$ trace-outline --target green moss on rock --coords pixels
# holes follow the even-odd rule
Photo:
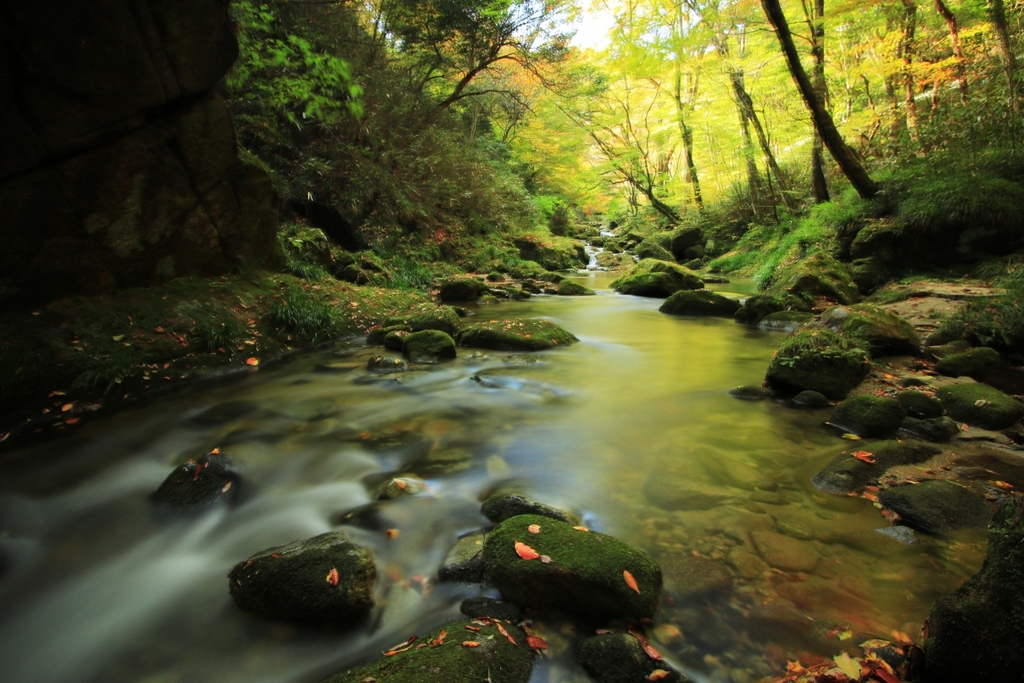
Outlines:
[[[737,301],[707,290],[700,290],[696,291],[679,291],[671,295],[658,310],[663,313],[677,315],[706,316],[732,317],[741,306]]]
[[[487,285],[476,278],[468,276],[458,276],[444,279],[440,284],[439,295],[442,302],[471,302],[477,300],[487,289]]]
[[[868,437],[883,437],[890,436],[898,430],[906,415],[905,411],[897,400],[869,395],[858,395],[845,400],[836,407],[829,419],[829,423],[845,431]]]
[[[578,658],[581,665],[598,683],[640,683],[647,680],[657,668],[671,673],[660,680],[666,683],[692,683],[690,679],[670,669],[668,664],[651,659],[644,651],[639,641],[634,636],[627,633],[604,633],[584,640],[579,647]]]
[[[776,389],[785,392],[797,393],[804,390],[815,390],[833,399],[842,399],[863,380],[870,369],[867,360],[868,352],[853,341],[827,330],[801,330],[787,338],[773,356],[766,374],[766,380]]]
[[[648,238],[639,244],[635,251],[638,258],[643,259],[655,259],[665,261],[670,261],[674,260],[672,253],[652,238]]]
[[[658,605],[662,584],[661,569],[648,555],[610,536],[596,532],[578,529],[567,523],[536,515],[520,515],[503,521],[489,535],[484,547],[486,574],[505,599],[520,605],[532,607],[553,607],[600,620],[652,617]],[[536,553],[551,558],[549,563],[539,559],[525,560],[516,552],[516,541],[529,545]],[[640,592],[631,589],[624,577],[625,570],[630,572]],[[530,525],[539,525],[539,533],[530,533]]]
[[[966,376],[981,381],[996,371],[1001,366],[1001,358],[999,353],[992,348],[984,347],[979,347],[948,355],[944,357],[936,364],[935,368],[940,374],[951,377],[957,377]]]
[[[446,624],[417,638],[416,644],[406,650],[372,663],[350,669],[326,679],[323,683],[358,683],[372,680],[376,683],[479,683],[490,680],[494,683],[527,683],[532,673],[534,656],[533,651],[526,643],[526,634],[509,621],[501,625],[515,643],[510,642],[490,619],[481,624],[463,620]],[[474,647],[466,647],[465,642],[480,643]],[[480,631],[466,630],[467,624]]]
[[[401,352],[404,348],[406,337],[411,333],[404,330],[396,330],[390,332],[384,336],[383,345],[386,350]]]
[[[867,344],[874,356],[909,354],[915,354],[921,344],[918,334],[910,323],[887,310],[870,304],[858,304],[850,306],[837,306],[829,308],[821,314],[815,325],[832,331]]]
[[[817,253],[796,263],[781,274],[777,279],[778,287],[796,296],[808,299],[820,296],[826,297],[841,304],[851,304],[859,298],[859,293],[848,268],[827,253]]]
[[[568,346],[578,341],[576,337],[558,325],[550,321],[539,319],[518,319],[494,320],[484,323],[477,323],[464,326],[456,336],[459,346],[514,351],[537,351],[562,346]]]
[[[411,333],[404,338],[403,354],[412,362],[434,362],[452,359],[457,356],[455,341],[447,334],[438,330],[425,330]]]
[[[557,292],[559,296],[589,296],[596,295],[594,291],[578,283],[568,279],[564,279],[558,283]]]
[[[418,332],[426,330],[439,330],[451,336],[455,335],[462,326],[461,318],[453,307],[444,305],[440,306],[429,304],[420,304],[412,311],[404,315],[391,317],[386,320],[383,327],[391,327],[403,329],[413,332]]]
[[[951,418],[962,422],[985,429],[1002,429],[1010,426],[1019,420],[1023,411],[1021,405],[1017,400],[990,386],[978,383],[964,383],[941,388],[936,395]]]
[[[654,259],[643,259],[619,278],[610,284],[611,288],[623,294],[661,298],[666,298],[677,291],[703,289],[704,285],[699,276],[688,269],[671,262]]]
[[[783,297],[774,294],[762,293],[748,298],[734,316],[737,322],[748,324],[755,324],[767,316],[773,313],[784,311],[786,307]]]
[[[896,399],[904,409],[908,416],[919,419],[936,418],[942,416],[944,410],[939,400],[922,392],[914,390],[907,390],[900,393]]]
[[[981,496],[964,487],[949,481],[931,480],[915,485],[899,486],[883,490],[879,496],[879,501],[883,506],[896,512],[907,526],[932,534],[944,534],[961,529],[986,526],[991,517],[991,512]]]

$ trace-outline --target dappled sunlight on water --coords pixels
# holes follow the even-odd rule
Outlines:
[[[648,550],[666,569],[666,599],[650,632],[672,660],[707,680],[754,680],[790,658],[831,652],[848,626],[857,639],[902,630],[914,635],[934,598],[952,589],[981,564],[984,534],[972,533],[906,546],[873,531],[887,524],[869,502],[817,493],[808,478],[845,445],[821,426],[828,411],[800,411],[780,402],[742,402],[726,395],[734,385],[759,383],[779,337],[721,319],[682,319],[658,314],[659,301],[613,295],[608,273],[579,277],[600,292],[596,297],[544,297],[477,310],[478,320],[547,316],[576,334],[583,343],[530,357],[466,351],[454,362],[402,375],[372,376],[363,369],[373,350],[356,345],[297,358],[223,386],[207,387],[93,421],[68,438],[9,455],[1,465],[0,544],[8,566],[0,578],[0,681],[313,682],[456,616],[459,601],[487,589],[435,583],[436,569],[458,537],[483,525],[478,502],[490,491],[509,484],[542,501],[582,512],[586,524]],[[378,564],[378,606],[360,629],[333,633],[253,618],[238,612],[228,595],[226,574],[231,565],[264,548],[336,528],[351,511],[345,527],[354,541],[372,548]],[[174,465],[217,446],[237,462],[245,477],[240,504],[187,521],[156,517],[146,501]],[[550,617],[534,624],[552,645],[553,656],[536,668],[533,681],[585,681],[569,653],[582,626]],[[373,504],[379,486],[398,473],[418,473],[428,480],[425,494]],[[769,567],[760,557],[781,552],[783,569]],[[739,295],[744,287],[717,284],[713,289]]]

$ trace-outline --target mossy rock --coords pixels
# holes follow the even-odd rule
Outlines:
[[[655,259],[665,261],[670,261],[674,260],[672,253],[649,237],[639,244],[635,250],[636,256],[641,259]]]
[[[203,510],[221,502],[230,502],[238,492],[241,476],[227,455],[211,452],[196,459],[192,459],[173,470],[152,495],[151,499],[155,504],[171,509],[188,512]]]
[[[777,279],[778,287],[796,296],[808,299],[822,296],[843,304],[853,304],[859,297],[859,292],[852,279],[849,269],[830,255],[823,253],[817,253],[798,262],[783,272]]]
[[[520,515],[506,520],[490,532],[484,547],[484,559],[487,577],[507,601],[527,607],[551,607],[603,621],[618,618],[651,618],[659,603],[662,584],[661,569],[648,555],[610,536],[576,527],[564,522],[537,515]],[[543,557],[530,560],[523,559],[516,551],[516,542],[526,544]],[[636,591],[627,584],[625,572],[630,574],[637,586]],[[539,527],[539,533],[531,533],[529,529],[533,524]],[[545,556],[550,558],[550,562],[542,561]]]
[[[790,311],[786,310],[768,314],[761,319],[757,324],[760,329],[775,331],[793,332],[814,319],[812,314],[800,311]]]
[[[766,374],[766,380],[777,390],[794,394],[804,390],[818,391],[832,399],[842,399],[865,378],[870,369],[867,360],[868,352],[853,341],[827,330],[800,330],[787,338],[773,356]]]
[[[874,356],[909,354],[916,354],[921,344],[918,334],[910,323],[887,310],[870,304],[859,304],[850,306],[835,306],[824,311],[814,325],[866,343]]]
[[[517,624],[522,620],[522,611],[515,605],[489,597],[481,596],[464,599],[460,606],[460,613],[472,618],[489,617]]]
[[[598,267],[614,270],[620,268],[623,263],[622,259],[619,255],[606,251],[599,252],[596,257]]]
[[[481,511],[488,520],[496,524],[500,523],[512,517],[526,514],[543,516],[567,523],[578,524],[580,520],[575,516],[520,494],[512,493],[498,493],[488,497],[481,506]]]
[[[505,276],[502,272],[492,271],[487,274],[485,279],[490,282],[504,282]]]
[[[372,329],[367,335],[366,342],[368,346],[378,346],[383,344],[385,338],[392,332],[409,332],[413,331],[406,325],[388,325]]]
[[[318,228],[292,224],[283,226],[278,234],[278,240],[283,250],[290,259],[302,261],[329,268],[333,265],[331,242],[324,232]]]
[[[936,394],[949,416],[955,420],[985,429],[996,430],[1011,426],[1022,417],[1022,406],[1017,400],[990,386],[978,383],[964,383],[941,388]]]
[[[505,622],[502,627],[512,640],[502,634],[497,624],[490,619],[480,624],[467,619],[449,623],[420,636],[416,645],[394,655],[336,674],[322,683],[359,683],[364,680],[379,683],[478,683],[489,680],[495,683],[527,683],[532,675],[534,652],[527,644],[525,633],[511,622]],[[474,647],[465,646],[467,642],[480,643]],[[470,631],[466,626],[471,626],[478,631]]]
[[[772,397],[772,392],[768,389],[759,385],[745,385],[731,389],[728,393],[731,397],[743,400],[756,401],[768,399]]]
[[[235,565],[228,575],[230,594],[240,609],[270,617],[301,620],[318,620],[339,623],[350,623],[366,614],[374,604],[373,590],[377,570],[370,551],[349,541],[342,532],[330,532],[262,551]]]
[[[921,463],[942,452],[942,448],[929,444],[913,440],[901,441],[890,440],[877,442],[850,450],[854,451],[867,451],[875,462],[869,463],[853,457],[848,450],[837,456],[812,477],[811,481],[818,489],[831,493],[841,495],[861,490],[866,485],[882,476],[891,467]]]
[[[677,291],[703,289],[704,285],[698,276],[690,270],[677,264],[657,259],[643,259],[631,268],[621,277],[611,283],[609,287],[623,294],[661,298],[666,298]]]
[[[940,374],[951,377],[967,376],[979,381],[983,380],[996,371],[1001,366],[1001,358],[999,353],[993,349],[986,347],[979,347],[945,356],[936,364],[935,368]]]
[[[455,335],[462,326],[461,318],[453,307],[444,305],[438,306],[431,304],[420,304],[412,311],[404,315],[391,317],[386,320],[382,327],[389,328],[405,329],[411,332],[418,332],[426,330],[439,330],[451,336]]]
[[[671,252],[675,260],[681,261],[687,258],[687,253],[690,249],[705,244],[705,236],[703,230],[698,227],[682,227],[673,232],[671,236],[671,242],[668,248]]]
[[[940,443],[947,442],[960,432],[958,424],[950,418],[945,416],[922,419],[908,416],[900,426],[900,430],[919,438],[929,441]]]
[[[418,332],[414,332],[407,335],[404,340],[403,354],[412,362],[425,363],[431,363],[445,360],[454,359],[457,355],[455,340],[450,335],[438,330],[425,330]]]
[[[475,304],[482,306],[489,306],[496,305],[501,303],[501,299],[491,293],[487,293],[482,296],[476,300]]]
[[[845,400],[836,407],[829,419],[830,424],[845,431],[867,437],[885,437],[893,435],[899,428],[906,416],[905,411],[896,399],[867,395],[858,395]]]
[[[673,294],[660,306],[659,311],[663,313],[677,315],[702,316],[733,317],[740,306],[739,302],[716,293],[706,290],[689,291],[683,290]]]
[[[832,406],[829,400],[824,394],[819,392],[810,390],[805,390],[793,397],[792,402],[796,405],[805,408],[823,408]]]
[[[969,489],[949,481],[931,480],[915,485],[898,486],[884,490],[879,495],[879,502],[885,507],[897,513],[906,525],[924,532],[934,534],[944,534],[961,529],[983,527],[987,525],[992,515],[983,498]]]
[[[649,680],[653,672],[660,669],[669,673],[658,680],[668,683],[692,683],[691,679],[671,670],[670,666],[662,661],[656,661],[647,655],[637,638],[627,633],[605,633],[587,638],[580,643],[578,654],[578,659],[583,668],[599,683],[641,683]]]
[[[735,321],[746,324],[756,324],[768,315],[786,310],[786,304],[784,298],[774,294],[757,294],[748,298],[734,316]]]
[[[380,374],[402,372],[408,370],[408,363],[403,359],[377,355],[367,360],[367,370]]]
[[[438,577],[440,581],[463,583],[482,583],[484,579],[484,567],[482,553],[486,533],[478,532],[459,539],[446,556],[438,572]]]
[[[471,324],[462,328],[457,336],[458,346],[511,351],[537,351],[562,346],[568,346],[578,341],[576,337],[558,325],[550,321],[538,319],[510,319]]]
[[[896,398],[908,416],[913,418],[920,419],[936,418],[942,416],[944,409],[941,402],[937,399],[922,392],[914,390],[907,390],[900,393]]]
[[[1024,669],[1024,524],[1020,523],[1024,501],[1014,495],[1008,499],[996,513],[989,527],[987,553],[982,569],[949,595],[938,599],[933,605],[928,621],[928,636],[924,643],[925,662],[928,680],[937,683],[961,683],[965,681],[1006,681],[1019,680]]]
[[[383,340],[383,345],[386,350],[401,352],[403,351],[405,343],[405,339],[409,336],[410,332],[403,330],[396,330],[388,333]]]
[[[850,265],[851,277],[862,294],[867,294],[883,286],[890,278],[890,274],[880,260],[875,257],[855,259]]]
[[[568,279],[564,279],[558,283],[557,292],[559,296],[589,296],[596,295],[594,291],[578,283]]]
[[[458,276],[444,279],[440,284],[439,295],[442,302],[474,302],[487,290],[487,285],[476,278],[468,276]]]

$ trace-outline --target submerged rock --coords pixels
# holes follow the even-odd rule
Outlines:
[[[858,395],[845,400],[836,407],[829,419],[829,424],[848,432],[867,437],[884,437],[893,435],[900,427],[906,415],[899,402],[894,399],[867,395]]]
[[[772,392],[768,389],[759,385],[744,385],[733,389],[728,392],[730,396],[736,398],[744,400],[757,401],[771,398]]]
[[[660,669],[668,674],[664,677],[657,679],[666,683],[692,683],[691,679],[673,670],[667,663],[653,659],[644,650],[636,636],[626,633],[606,633],[585,639],[579,646],[578,659],[583,668],[599,683],[639,683],[650,680],[652,673]]]
[[[651,476],[646,482],[643,492],[648,501],[654,505],[666,510],[705,510],[735,502],[735,497],[729,489],[695,481],[680,475],[669,473],[658,473]]]
[[[820,560],[820,556],[811,543],[798,540],[789,536],[770,531],[751,531],[750,536],[751,540],[760,556],[769,566],[785,571],[812,573]]]
[[[526,634],[511,622],[500,624],[490,619],[475,623],[467,619],[449,623],[420,636],[414,645],[395,647],[391,654],[375,662],[350,669],[328,678],[321,683],[356,683],[372,681],[376,683],[478,683],[489,680],[493,683],[527,683],[532,675],[534,652],[528,645]],[[477,643],[473,647],[466,643]],[[467,626],[478,630],[470,631]]]
[[[915,354],[922,343],[915,329],[909,322],[885,309],[871,304],[858,304],[850,306],[836,306],[825,310],[814,324],[866,344],[874,356],[909,354]]]
[[[520,515],[538,515],[547,517],[571,524],[576,524],[580,521],[578,517],[536,501],[524,495],[512,493],[500,493],[489,496],[482,504],[481,511],[487,519],[493,523],[498,524],[512,517]]]
[[[367,370],[378,373],[393,373],[405,371],[409,369],[407,362],[402,359],[383,356],[374,356],[367,360]]]
[[[733,576],[724,562],[695,556],[688,554],[673,553],[659,556],[659,564],[662,570],[666,589],[685,599],[703,598],[728,592],[733,588]]]
[[[403,353],[411,362],[426,363],[435,363],[442,360],[454,359],[457,355],[455,340],[444,332],[437,330],[425,330],[409,334],[404,340]]]
[[[403,476],[392,478],[385,483],[377,497],[377,500],[392,500],[403,497],[420,493],[426,490],[426,482],[418,477]]]
[[[237,494],[241,476],[227,456],[218,452],[210,452],[197,459],[191,459],[174,470],[151,496],[152,501],[160,506],[183,511],[198,511],[212,506],[219,502],[228,502]]]
[[[941,448],[933,445],[911,440],[901,442],[893,440],[876,442],[854,450],[868,453],[868,457],[875,461],[870,463],[854,457],[848,451],[839,455],[813,476],[811,481],[818,489],[831,493],[842,495],[860,490],[872,481],[879,478],[891,467],[921,463],[942,452]]]
[[[669,296],[658,310],[663,313],[677,315],[732,317],[741,306],[737,301],[707,290],[700,290],[696,291],[679,291]]]
[[[870,369],[867,360],[868,352],[850,340],[827,330],[803,330],[797,332],[785,340],[771,360],[766,375],[766,380],[777,390],[795,393],[805,390],[817,391],[833,399],[842,399],[865,378]]]
[[[467,325],[457,334],[458,346],[511,351],[537,351],[562,346],[568,346],[580,340],[553,322],[540,319],[511,319],[492,321]]]
[[[940,374],[951,377],[957,377],[966,376],[979,381],[983,380],[996,371],[1001,366],[1001,358],[998,352],[988,347],[979,347],[948,355],[944,357],[936,364],[935,368]]]
[[[966,383],[942,387],[936,395],[951,418],[969,425],[991,430],[1003,429],[1012,425],[1020,419],[1022,414],[1022,406],[1017,400],[990,386],[978,383]]]
[[[991,512],[981,497],[968,489],[948,481],[931,480],[915,485],[897,486],[881,492],[879,500],[883,506],[896,512],[907,525],[927,533],[942,534],[960,529],[985,526],[991,518]]]
[[[484,579],[484,566],[482,552],[486,533],[481,532],[460,538],[444,560],[438,574],[439,580],[463,583],[481,583]]]
[[[489,534],[484,546],[484,559],[487,577],[507,601],[527,607],[552,607],[600,620],[652,617],[658,605],[662,584],[661,569],[648,555],[610,536],[538,515],[520,515],[502,522]],[[538,555],[533,559],[526,559],[517,544],[524,544],[533,551],[525,556]],[[631,587],[626,572],[637,587]]]
[[[373,589],[377,570],[370,551],[349,541],[342,532],[331,532],[262,551],[235,565],[228,575],[231,596],[241,610],[269,617],[349,623],[365,615],[374,604]]]
[[[558,283],[557,292],[558,296],[591,296],[596,294],[594,291],[574,281],[568,279],[564,279]]]
[[[1020,496],[1016,495],[1007,500],[997,512],[989,528],[986,560],[981,570],[948,596],[940,598],[933,605],[928,622],[924,647],[926,667],[926,680],[932,683],[961,683],[965,681],[1005,682],[1020,679],[1024,668],[1024,525],[1021,520],[1024,504]]]

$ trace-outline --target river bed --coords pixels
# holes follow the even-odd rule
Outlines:
[[[0,459],[0,595],[0,680],[21,683],[193,683],[313,683],[457,616],[461,599],[490,592],[486,587],[436,583],[437,568],[458,537],[484,526],[479,500],[500,487],[511,487],[549,504],[581,512],[587,525],[645,549],[666,568],[666,599],[650,631],[667,657],[700,681],[752,681],[785,665],[785,660],[824,654],[846,627],[856,637],[916,634],[932,602],[979,568],[984,553],[984,531],[902,545],[874,531],[887,523],[869,501],[821,494],[810,485],[810,475],[849,445],[822,427],[829,411],[796,409],[781,401],[745,402],[727,396],[735,385],[759,383],[781,336],[720,319],[675,318],[658,313],[659,300],[616,295],[607,288],[613,274],[592,273],[577,280],[599,291],[596,297],[543,297],[476,309],[477,320],[548,317],[581,338],[580,344],[531,356],[466,350],[455,361],[396,376],[373,376],[363,368],[374,350],[355,342],[297,357],[220,386],[200,386],[145,406],[95,418],[64,439],[31,445]],[[377,605],[367,622],[354,630],[331,633],[239,613],[228,595],[226,573],[233,564],[264,548],[335,529],[354,509],[362,510],[343,525],[353,541],[371,547],[378,564]],[[148,498],[174,466],[216,447],[231,457],[246,477],[240,504],[193,518],[171,520],[153,513]],[[545,617],[533,625],[552,647],[535,669],[533,683],[589,680],[570,656],[583,626],[565,618]],[[790,539],[808,566],[783,570],[764,565],[749,532]],[[425,476],[428,492],[370,506],[380,484],[403,472]],[[832,637],[785,623],[794,612],[810,618]],[[750,292],[747,284],[712,285],[716,291],[737,296]],[[664,488],[694,492],[690,501],[665,501]],[[694,559],[714,564],[692,583]]]

